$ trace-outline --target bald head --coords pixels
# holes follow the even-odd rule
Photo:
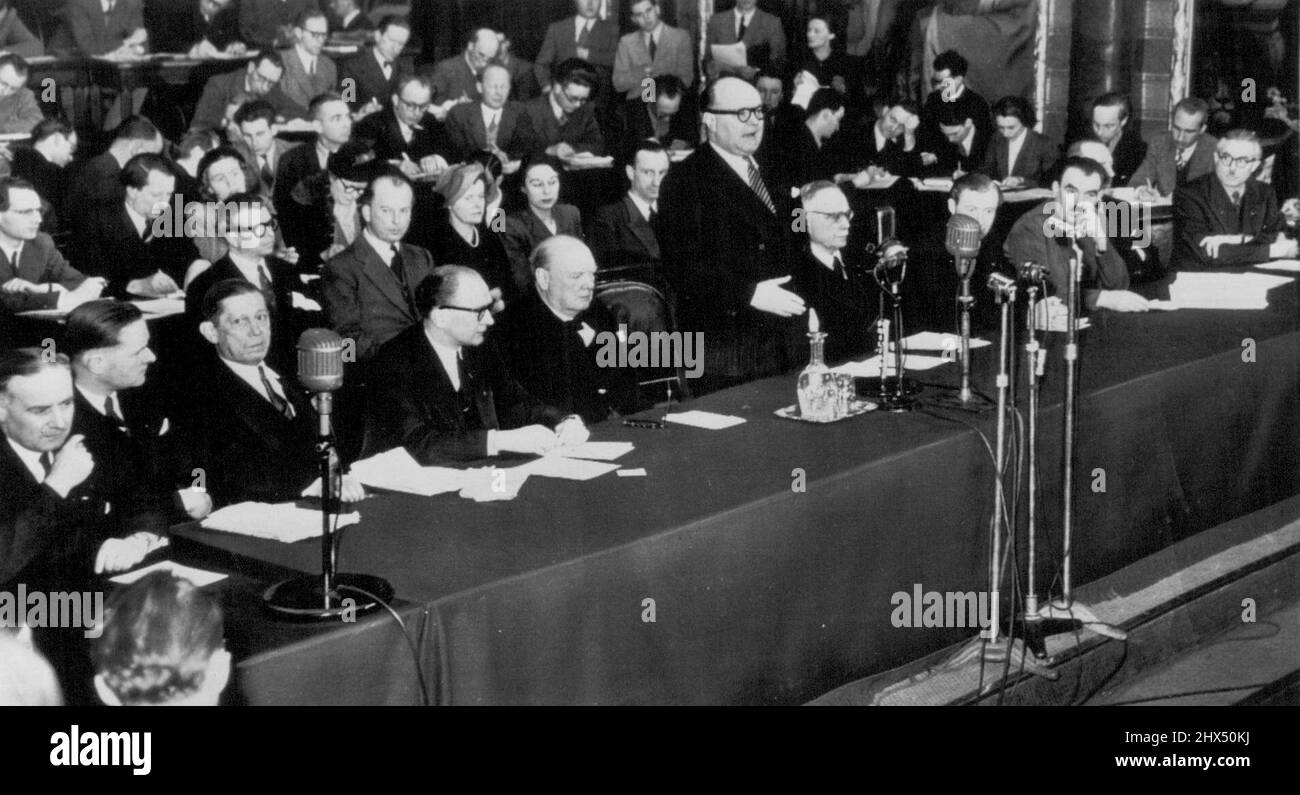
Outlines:
[[[557,235],[546,239],[534,249],[531,259],[537,288],[544,302],[559,315],[571,319],[587,309],[590,305],[594,295],[595,274],[597,267],[591,251],[583,241],[567,235]]]
[[[723,150],[736,156],[749,157],[758,149],[763,137],[763,121],[754,111],[763,108],[758,90],[747,82],[736,77],[725,77],[720,79],[711,87],[703,119],[709,135],[709,140]],[[746,118],[743,122],[738,111],[743,111]]]

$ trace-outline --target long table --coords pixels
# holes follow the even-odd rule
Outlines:
[[[979,436],[968,425],[930,413],[874,414],[824,427],[776,418],[772,411],[795,402],[793,374],[708,395],[690,407],[742,416],[747,423],[720,432],[673,426],[661,431],[595,426],[594,439],[631,439],[637,448],[619,463],[648,470],[648,477],[575,482],[532,478],[513,502],[477,504],[455,497],[382,494],[361,505],[362,523],[347,529],[340,546],[343,569],[387,576],[401,598],[421,607],[411,619],[438,703],[801,703],[848,681],[899,665],[969,636],[971,630],[894,628],[890,619],[895,591],[978,591],[986,587],[987,523],[993,507],[993,466]],[[1097,314],[1083,335],[1074,565],[1075,583],[1087,582],[1204,529],[1300,492],[1300,325],[1296,285],[1273,289],[1269,310],[1238,312],[1191,310],[1141,315]],[[295,697],[294,678],[322,666],[312,647],[286,648],[276,669],[240,662],[244,690],[276,702],[318,699],[354,703],[378,693],[387,701],[411,695],[394,681],[393,638],[357,658],[367,640],[347,627],[322,631],[336,659],[356,663],[329,693]],[[318,570],[318,543],[278,544],[188,527],[174,533],[175,554],[189,561]],[[1060,343],[1051,339],[1042,413],[1043,555],[1059,544]],[[275,621],[251,609],[228,633],[271,634]],[[993,347],[974,353],[976,386],[992,394]],[[919,374],[922,381],[954,384],[955,366]],[[976,425],[991,439],[994,422],[989,415],[951,414]],[[1254,342],[1253,362],[1242,355],[1246,338]]]

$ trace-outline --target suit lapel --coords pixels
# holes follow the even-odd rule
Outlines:
[[[227,394],[232,411],[264,445],[272,450],[279,451],[284,448],[288,421],[259,393],[237,375],[225,364],[218,360],[212,366],[216,368],[216,376],[219,388]],[[282,381],[282,386],[287,394],[292,390]]]
[[[355,252],[360,260],[362,273],[379,289],[386,299],[405,314],[409,312],[408,302],[396,277],[363,235],[358,235],[354,245]]]
[[[623,204],[628,224],[633,234],[654,258],[660,257],[657,240],[647,220],[641,215],[640,211],[630,197],[624,196]]]

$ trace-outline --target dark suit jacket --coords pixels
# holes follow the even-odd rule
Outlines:
[[[1284,226],[1284,220],[1278,209],[1275,193],[1271,187],[1252,179],[1246,183],[1240,207],[1235,207],[1216,174],[1210,173],[1188,183],[1174,193],[1174,247],[1171,259],[1174,268],[1180,270],[1213,269],[1220,266],[1243,266],[1270,260],[1268,249]],[[1211,259],[1198,244],[1205,236],[1223,234],[1246,234],[1247,243],[1221,246],[1217,257]]]
[[[569,16],[548,26],[540,51],[535,61],[537,68],[537,79],[543,86],[551,80],[551,67],[570,58],[577,58],[576,16]],[[619,38],[619,30],[616,21],[596,19],[588,35],[587,47],[590,52],[587,61],[592,65],[603,69],[606,81],[612,69]]]
[[[240,39],[237,8],[234,3],[216,13],[209,22],[204,20],[200,8],[200,0],[186,0],[182,3],[159,2],[146,4],[144,11],[145,24],[150,33],[150,46],[153,51],[184,53],[201,41],[206,40],[219,50]]]
[[[305,10],[319,8],[318,0],[239,0],[239,17],[240,35],[251,49],[263,49],[290,44],[279,37],[279,26],[292,26],[298,15]]]
[[[357,360],[364,363],[371,359],[383,344],[420,320],[414,309],[413,300],[403,296],[400,282],[363,235],[359,235],[351,246],[327,262],[324,274],[324,309],[328,325],[342,336],[355,339]],[[433,257],[425,249],[402,243],[401,255],[409,288],[413,291],[434,269]]]
[[[952,143],[941,137],[935,152],[939,162],[922,170],[928,173],[949,177],[958,168],[965,172],[977,171],[985,161],[986,153],[991,140],[991,135],[976,126],[969,154],[963,153],[959,144]]]
[[[596,116],[596,106],[591,103],[586,103],[568,116],[564,124],[560,124],[552,111],[549,92],[525,103],[524,108],[529,118],[534,137],[536,150],[540,152],[553,145],[561,142],[568,143],[577,151],[601,155],[605,154],[605,140]]]
[[[13,153],[12,175],[32,183],[44,202],[45,212],[41,227],[42,231],[53,234],[66,224],[61,223],[67,192],[66,170],[55,165],[34,149],[27,147],[14,147]]]
[[[931,152],[942,158],[942,151],[948,144],[939,126],[939,108],[945,103],[938,89],[930,92],[925,101],[922,112],[918,143],[921,150]],[[960,96],[955,100],[963,114],[971,118],[975,126],[981,133],[976,137],[986,140],[994,133],[994,126],[988,102],[967,85]],[[975,162],[976,167],[983,161]]]
[[[1008,173],[1008,165],[1010,141],[1000,134],[993,136],[993,142],[987,149],[984,160],[979,170],[993,179],[999,181],[1013,175],[1024,178],[1026,187],[1037,187],[1050,183],[1050,176],[1057,158],[1055,149],[1046,138],[1032,129],[1026,129],[1025,139],[1012,170]]]
[[[303,223],[302,212],[294,203],[292,197],[293,192],[302,181],[324,171],[317,156],[316,143],[312,140],[297,146],[284,154],[276,168],[272,199],[283,228]]]
[[[786,38],[780,21],[776,16],[756,8],[744,33],[743,42],[746,47],[748,66],[773,70],[780,75],[784,70],[786,59]],[[711,45],[727,45],[736,43],[737,18],[733,9],[716,13],[708,20],[705,58],[706,68],[711,77],[719,73],[718,64],[712,60]]]
[[[69,289],[79,286],[85,277],[68,263],[59,252],[50,236],[40,232],[36,238],[23,244],[19,253],[18,269],[14,269],[6,256],[0,250],[0,285],[14,278],[20,278],[36,284],[57,284]],[[38,293],[20,292],[16,293],[0,292],[0,302],[14,313],[38,309],[52,309],[57,306],[58,292]]]
[[[245,89],[246,72],[243,68],[230,72],[214,75],[207,80],[195,109],[190,126],[190,130],[220,130],[225,117],[227,107],[233,104],[241,105],[253,98]],[[272,100],[273,94],[267,97],[268,101]]]
[[[1044,224],[1049,213],[1049,202],[1031,209],[1018,219],[1008,234],[1003,248],[1010,263],[1036,262],[1048,266],[1050,286],[1049,293],[1065,301],[1069,282],[1069,261],[1073,254],[1067,238],[1044,235]],[[1100,290],[1127,290],[1129,286],[1129,275],[1127,267],[1113,242],[1109,241],[1104,252],[1098,251],[1092,239],[1081,239],[1079,243],[1084,255],[1083,262],[1081,307],[1094,308]]]
[[[77,254],[73,259],[84,274],[102,276],[109,280],[105,296],[124,296],[128,281],[147,277],[161,269],[180,285],[189,266],[199,256],[192,241],[175,228],[175,234],[154,236],[147,243],[137,232],[122,201],[99,203],[87,210],[85,227],[74,241]]]
[[[845,265],[845,277],[838,275],[815,258],[806,247],[795,264],[792,292],[799,294],[816,311],[827,338],[823,349],[826,362],[835,363],[864,355],[875,343],[874,325],[879,309],[879,289],[874,279],[862,269],[861,264],[847,248],[839,253]]]
[[[660,278],[661,251],[654,229],[629,197],[625,195],[620,201],[600,207],[594,215],[587,238],[599,267],[598,278],[632,278],[643,281]]]
[[[428,340],[422,324],[416,324],[384,344],[371,364],[365,441],[363,457],[403,446],[423,465],[479,459],[487,456],[487,430],[511,429],[539,423],[554,426],[565,414],[531,395],[511,376],[491,338],[479,347],[463,349],[461,392],[456,392]]]
[[[629,368],[599,367],[596,357],[606,339],[601,337],[602,332],[617,333],[617,326],[613,317],[600,301],[593,300],[591,306],[567,325],[546,306],[536,289],[530,289],[524,296],[507,307],[493,333],[501,342],[501,348],[511,373],[529,393],[566,414],[577,413],[589,424],[609,418],[611,411],[631,412],[635,404],[635,371]],[[585,345],[579,331],[584,323],[597,335]]]
[[[793,186],[801,186],[816,180],[833,180],[836,174],[846,170],[842,159],[839,154],[840,146],[837,135],[818,145],[811,130],[804,124],[799,124],[789,131],[784,142],[783,149],[786,155]]]
[[[552,235],[551,230],[528,208],[507,214],[501,238],[509,259],[515,285],[522,294],[530,291],[533,279],[529,258],[534,248]],[[556,224],[556,234],[583,238],[581,214],[577,207],[557,203],[552,211]]]
[[[270,403],[208,350],[190,385],[193,391],[188,397],[190,412],[186,426],[186,437],[191,440],[195,466],[205,470],[208,491],[216,507],[244,501],[281,502],[295,500],[318,475],[319,464],[315,451],[316,418],[293,376],[277,369],[284,390],[295,410],[295,418],[288,420]]]
[[[78,221],[83,217],[86,209],[96,204],[112,201],[121,201],[125,191],[119,182],[121,167],[115,157],[108,151],[97,156],[83,162],[78,166],[71,166],[71,175],[67,183],[66,206],[76,210],[65,219],[73,229],[83,225]]]
[[[41,39],[32,32],[23,22],[16,10],[10,8],[0,12],[0,50],[7,51],[28,59],[45,55],[45,47]]]
[[[478,75],[472,71],[463,51],[436,63],[432,70],[422,70],[431,82],[433,89],[433,102],[440,105],[450,99],[469,98],[471,106],[479,100]]]
[[[486,133],[480,103],[472,102],[458,105],[449,112],[446,123],[446,131],[457,161],[463,161],[475,153],[487,148]],[[530,119],[522,103],[509,101],[502,107],[496,145],[512,159],[519,159],[530,155],[536,149],[536,140]]]
[[[64,26],[56,35],[52,49],[63,54],[99,55],[115,50],[134,30],[144,27],[141,0],[118,0],[111,14],[105,17],[100,0],[65,0],[63,11]]]
[[[674,140],[681,140],[689,149],[700,146],[700,133],[699,116],[689,92],[684,92],[680,110],[669,119],[667,135],[657,135],[651,115],[654,107],[653,103],[645,103],[639,98],[626,102],[620,151],[612,154],[629,160],[640,141],[653,137],[666,147],[670,147]]]
[[[1214,172],[1214,157],[1218,140],[1207,132],[1199,138],[1183,173],[1179,173],[1176,165],[1177,149],[1169,132],[1150,142],[1145,158],[1129,180],[1130,185],[1137,187],[1143,186],[1149,181],[1163,195],[1169,195],[1186,183]]]
[[[749,304],[758,282],[791,274],[791,212],[789,188],[766,169],[760,169],[777,212],[770,212],[746,182],[707,144],[670,169],[661,189],[656,231],[662,249],[668,278],[678,297],[680,326],[688,331],[703,331],[709,341],[705,347],[704,372],[729,380],[751,379],[782,372],[797,363],[802,318],[787,319],[754,310]]]
[[[612,79],[615,91],[623,93],[627,99],[636,99],[641,96],[643,80],[646,76],[646,68],[650,66],[650,76],[673,74],[679,77],[688,89],[695,81],[695,62],[694,49],[690,34],[664,22],[652,61],[644,33],[638,29],[621,37],[616,52]]]
[[[373,47],[367,47],[348,59],[339,64],[338,73],[340,86],[346,88],[349,84],[344,81],[352,80],[356,96],[349,104],[354,110],[376,99],[387,107],[391,102],[391,97],[396,91],[403,74],[400,63],[395,64],[391,72],[391,78],[386,79],[375,55]]]
[[[306,117],[308,106],[313,98],[320,94],[334,91],[338,85],[337,67],[332,59],[324,53],[317,57],[315,74],[309,76],[295,46],[279,52],[284,64],[283,73],[279,82],[271,93],[279,99],[275,104],[289,115],[296,117]]]
[[[859,127],[856,137],[859,145],[851,151],[853,171],[860,170],[870,165],[874,165],[884,169],[895,176],[904,177],[919,176],[923,169],[921,158],[922,147],[919,140],[912,151],[905,151],[901,135],[895,139],[887,140],[882,148],[877,148],[873,122]]]
[[[268,361],[279,373],[296,366],[296,341],[302,325],[292,304],[292,295],[295,285],[292,265],[269,256],[265,262],[271,279],[271,292],[266,296],[268,309],[272,312],[272,343]],[[185,300],[187,325],[196,330],[201,320],[202,301],[208,290],[219,282],[228,279],[248,281],[227,254],[212,264],[210,268],[197,275],[187,288]]]
[[[409,143],[403,138],[399,122],[393,109],[385,108],[366,117],[354,127],[353,140],[372,140],[376,157],[385,160],[400,160],[404,152],[412,161],[418,162],[423,157],[436,154],[450,160],[452,148],[444,126],[431,115],[426,114],[421,125],[422,129],[413,130]]]
[[[1143,161],[1147,152],[1147,144],[1142,141],[1135,122],[1131,120],[1130,124],[1125,125],[1120,139],[1117,143],[1112,153],[1113,159],[1113,172],[1112,185],[1116,187],[1128,186],[1131,178]]]

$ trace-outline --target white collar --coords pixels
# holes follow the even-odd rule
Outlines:
[[[310,70],[311,65],[317,60],[317,56],[314,56],[304,50],[301,45],[295,44],[294,48],[300,60],[306,69]]]
[[[459,363],[462,358],[460,346],[446,345],[435,340],[429,328],[425,325],[424,330],[425,336],[443,367],[446,374],[454,389],[459,391],[462,386],[460,382]]]
[[[642,35],[643,40],[647,34],[657,45],[661,33],[664,27],[664,23],[660,21],[653,30],[646,34],[646,32],[642,30],[639,31]]]
[[[135,211],[129,204],[124,202],[127,213],[139,235],[143,236],[145,229],[147,229],[149,223],[149,219]]]
[[[748,185],[748,171],[750,164],[750,159],[727,152],[719,147],[714,142],[710,141],[710,145],[714,150],[743,181]]]
[[[814,258],[828,269],[833,270],[835,257],[840,256],[839,251],[830,249],[814,241],[810,241],[810,250]]]
[[[748,25],[752,19],[757,9],[752,9],[747,12],[743,12],[737,7],[733,9],[735,18],[737,21],[742,20]]]
[[[117,408],[119,415],[121,415],[121,404],[116,395],[116,391],[103,394],[94,391],[82,383],[75,383],[75,388],[79,391],[94,410],[102,416],[106,416],[105,405],[106,401],[111,398]]]
[[[498,119],[498,125],[499,123],[499,117],[505,107],[498,109],[491,108],[484,103],[480,102],[480,108],[485,126],[488,126],[494,118]]]
[[[266,395],[261,376],[262,371],[265,371],[268,380],[277,391],[277,396],[287,400],[287,394],[284,389],[281,377],[264,361],[252,365],[234,362],[219,356],[218,358],[238,377],[250,386],[260,395],[269,400],[270,396]]]
[[[653,204],[645,202],[642,198],[636,195],[633,191],[629,191],[627,195],[633,202],[639,211],[644,219],[648,220],[652,210],[658,211]]]
[[[371,50],[373,56],[381,68],[387,67],[392,68],[392,62],[385,60],[377,48],[372,47]]]
[[[552,115],[556,118],[557,122],[564,116],[567,115],[557,101],[553,93],[549,92],[548,91],[547,96]]]
[[[229,258],[232,263],[249,282],[255,285],[260,285],[261,268],[266,267],[266,261],[264,257],[251,257],[231,249],[228,253]],[[266,271],[269,279],[269,266]]]
[[[957,145],[965,154],[969,155],[973,148],[973,141],[976,131],[974,124],[972,124],[966,136],[957,143]]]
[[[363,229],[362,234],[367,243],[374,249],[386,266],[391,267],[391,262],[395,253],[393,249],[394,244],[378,239],[367,227]]]
[[[6,438],[9,444],[24,465],[33,476],[37,483],[43,483],[45,476],[45,472],[41,460],[43,452],[30,450],[21,445],[11,438]]]
[[[24,241],[18,241],[16,245],[11,244],[8,242],[0,239],[0,248],[9,260],[16,260],[22,249]]]
[[[877,124],[873,125],[873,129],[877,151],[881,151],[892,139],[888,138],[881,130],[879,126],[879,121]]]
[[[582,15],[575,15],[575,37],[581,34],[588,24],[592,25],[593,27],[598,20],[598,18],[593,18],[589,19],[581,16]]]

